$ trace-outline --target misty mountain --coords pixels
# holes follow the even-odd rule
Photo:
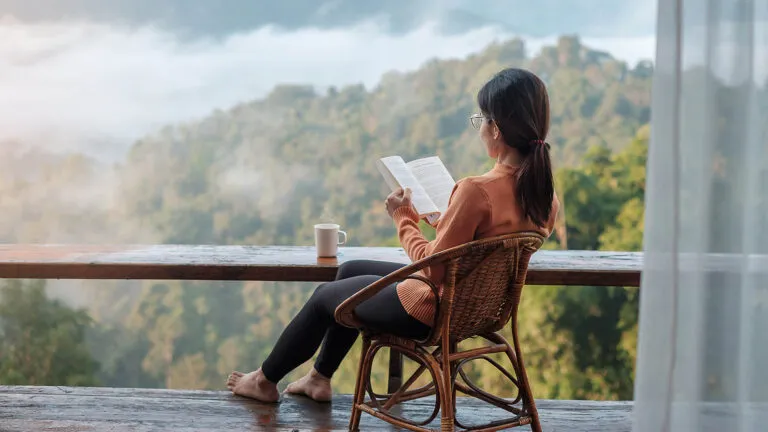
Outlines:
[[[65,19],[80,19],[123,23],[131,25],[156,25],[172,29],[188,37],[214,36],[219,37],[267,25],[273,25],[287,29],[308,27],[329,28],[344,27],[372,19],[385,22],[388,29],[394,33],[408,32],[428,21],[437,21],[445,33],[459,33],[482,27],[495,26],[510,32],[535,36],[569,33],[578,33],[584,36],[633,36],[653,34],[655,18],[655,2],[651,0],[628,2],[605,0],[541,0],[533,3],[520,0],[393,0],[382,2],[347,0],[287,0],[280,2],[270,2],[262,0],[231,0],[224,2],[199,0],[0,0],[0,16],[8,14],[24,21],[47,21]]]
[[[557,166],[557,191],[563,205],[569,247],[577,249],[636,250],[641,246],[647,128],[650,112],[651,65],[632,67],[606,53],[583,45],[577,38],[565,37],[531,55],[523,39],[506,40],[459,59],[433,60],[410,72],[388,72],[373,86],[349,85],[319,89],[311,85],[292,85],[285,78],[264,97],[251,97],[195,121],[175,122],[137,141],[115,165],[102,163],[87,155],[54,155],[17,149],[17,142],[0,142],[0,241],[46,243],[311,245],[313,223],[326,220],[340,223],[350,235],[349,245],[397,246],[393,224],[381,204],[388,191],[374,163],[377,157],[398,154],[407,160],[438,153],[456,179],[483,172],[491,163],[467,117],[477,109],[473,96],[492,74],[507,66],[527,67],[545,79],[550,89],[552,130],[548,137]],[[84,363],[77,339],[65,346],[79,349],[61,352],[67,375],[50,377],[53,384],[98,379],[99,385],[119,387],[218,388],[227,371],[261,363],[284,327],[312,292],[312,283],[172,281],[48,281],[47,292],[72,304],[87,305],[90,313],[88,350],[101,367],[98,372],[70,366]],[[636,339],[637,291],[583,287],[544,287],[526,292],[521,308],[521,334],[530,354],[531,379],[542,398],[631,399],[634,353],[625,349]],[[494,366],[480,363],[471,369],[482,388],[502,394],[510,389],[499,381]],[[47,315],[27,306],[30,302],[0,303],[0,322]],[[349,392],[354,384],[356,348],[340,369],[335,384],[338,392]],[[42,352],[68,335],[56,331],[53,337],[15,343]],[[40,293],[40,288],[31,285],[4,290],[11,293]],[[0,381],[9,382],[8,368],[0,368]],[[128,117],[100,108],[121,122]],[[14,365],[29,365],[22,357]]]

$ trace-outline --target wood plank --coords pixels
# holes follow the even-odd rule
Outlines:
[[[262,404],[234,396],[227,392],[137,389],[81,388],[61,387],[0,387],[0,431],[30,432],[35,431],[138,431],[142,432],[169,431],[195,432],[213,430],[264,431],[346,431],[350,412],[351,395],[337,395],[331,404],[319,404],[304,398],[286,396],[280,404]],[[544,431],[581,431],[630,432],[632,402],[557,401],[541,400],[536,402],[541,414]],[[487,421],[499,417],[497,409],[473,400],[459,398],[459,419],[468,423]],[[424,419],[431,411],[433,405],[428,401],[414,401],[401,408],[401,415]],[[398,429],[364,414],[360,430],[369,431],[392,431]],[[530,427],[522,427],[514,430],[527,431]],[[440,427],[437,421],[431,427]]]
[[[122,245],[0,245],[0,278],[45,279],[139,279],[162,280],[251,280],[274,281],[328,281],[334,279],[338,265],[348,260],[365,259],[410,263],[402,248],[366,247],[345,247],[337,258],[316,258],[314,247],[296,246]],[[582,251],[557,251],[541,250],[534,255],[529,266],[528,283],[539,285],[639,286],[643,262],[641,253]]]

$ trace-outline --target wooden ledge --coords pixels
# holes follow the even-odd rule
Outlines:
[[[28,432],[48,430],[73,432],[88,431],[134,432],[166,431],[193,432],[219,430],[258,431],[346,431],[351,409],[351,395],[337,395],[330,404],[319,404],[305,398],[287,397],[279,404],[266,405],[231,395],[227,392],[141,389],[82,388],[63,387],[0,387],[0,430],[7,431]],[[631,402],[607,402],[538,400],[537,404],[545,431],[584,431],[631,432]],[[496,418],[506,412],[474,400],[459,397],[459,418],[467,423],[477,424]],[[401,414],[415,418],[426,418],[432,410],[432,405],[426,400],[409,403],[402,407]],[[363,415],[361,426],[362,431],[393,431],[397,429],[368,415]],[[530,431],[530,427],[520,427],[513,430]],[[439,418],[433,427],[439,427]]]
[[[0,278],[59,279],[138,279],[161,280],[241,280],[282,281],[328,281],[334,278],[339,264],[349,260],[364,259],[410,263],[402,248],[368,247],[343,247],[338,258],[316,258],[314,247],[292,246],[131,245],[0,245]],[[543,250],[535,253],[529,265],[528,284],[551,285],[639,286],[642,267],[642,253],[583,251],[553,251]]]

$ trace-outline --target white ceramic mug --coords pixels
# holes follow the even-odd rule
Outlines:
[[[337,224],[326,223],[322,224],[317,224],[314,226],[315,232],[315,242],[318,257],[333,257],[337,256],[338,246],[345,244],[347,240],[347,236],[346,232],[339,230],[340,226]]]

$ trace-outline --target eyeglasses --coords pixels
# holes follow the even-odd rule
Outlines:
[[[474,114],[469,117],[469,119],[471,124],[473,128],[478,129],[480,129],[484,120],[487,118],[481,114]]]

